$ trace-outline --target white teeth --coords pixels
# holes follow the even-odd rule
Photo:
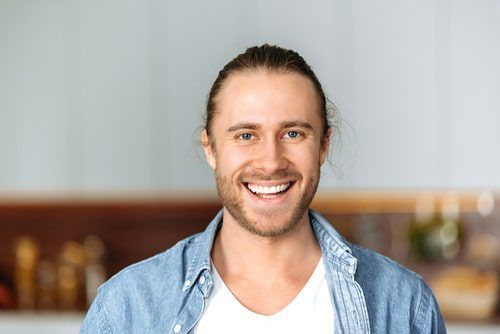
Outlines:
[[[248,187],[253,193],[258,194],[273,194],[278,193],[284,191],[289,187],[291,183],[289,182],[287,183],[268,187],[264,186],[257,185],[249,183],[247,185]]]

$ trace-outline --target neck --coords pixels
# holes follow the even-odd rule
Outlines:
[[[315,265],[321,256],[321,250],[314,234],[306,211],[296,227],[284,235],[277,237],[263,237],[253,234],[242,227],[235,221],[228,211],[224,209],[223,223],[214,243],[212,251],[212,259],[218,271],[223,277],[227,275],[241,277],[252,278],[256,280],[300,275],[303,270],[310,270],[310,265],[304,265],[313,263]]]

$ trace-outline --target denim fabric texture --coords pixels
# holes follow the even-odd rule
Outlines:
[[[190,333],[202,315],[205,300],[209,295],[213,284],[211,272],[210,254],[215,236],[222,223],[222,209],[205,230],[181,241],[165,252],[125,268],[102,285],[83,322],[80,333],[164,333],[183,334]],[[334,311],[335,333],[447,333],[433,293],[421,277],[386,257],[348,242],[339,234],[323,216],[313,210],[309,210],[310,221],[321,248]]]

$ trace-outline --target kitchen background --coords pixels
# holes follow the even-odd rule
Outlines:
[[[314,207],[325,213],[348,238],[383,253],[421,273],[435,291],[451,333],[500,331],[498,277],[500,246],[500,108],[500,2],[494,0],[352,1],[343,0],[293,1],[150,1],[0,0],[0,332],[76,333],[87,305],[100,282],[128,264],[168,248],[184,236],[203,229],[218,208],[212,173],[206,165],[197,144],[208,89],[223,65],[247,47],[267,42],[298,50],[312,66],[342,116],[339,135],[332,151],[332,164],[323,166],[321,186]]]

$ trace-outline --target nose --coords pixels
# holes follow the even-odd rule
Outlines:
[[[267,140],[260,145],[258,155],[257,153],[257,158],[254,162],[254,167],[258,168],[263,172],[270,175],[280,170],[286,169],[288,166],[288,160],[286,159],[285,152],[284,148],[278,140]]]

